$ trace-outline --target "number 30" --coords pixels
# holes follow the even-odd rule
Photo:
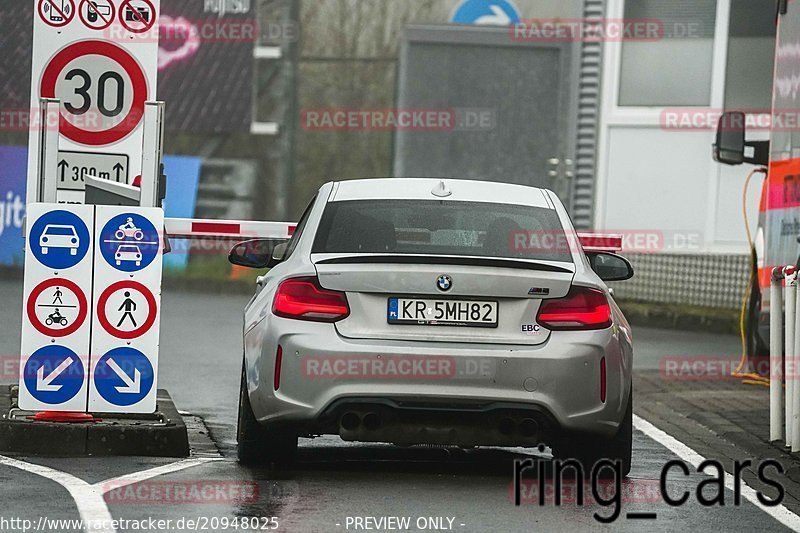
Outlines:
[[[110,71],[102,74],[98,80],[97,99],[97,106],[100,112],[107,117],[111,118],[120,114],[124,105],[124,83],[122,77],[116,72]],[[78,115],[82,115],[89,111],[92,105],[92,98],[89,92],[92,85],[92,80],[88,72],[82,69],[74,69],[66,74],[66,80],[71,81],[78,76],[83,80],[83,85],[74,89],[76,95],[82,97],[83,102],[80,107],[76,107],[67,101],[64,106],[71,114]],[[117,99],[115,108],[108,108],[105,101],[106,89],[109,80],[114,80],[117,91]]]

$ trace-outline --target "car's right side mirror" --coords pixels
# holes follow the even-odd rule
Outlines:
[[[739,165],[743,163],[745,159],[745,112],[724,112],[719,120],[716,135],[716,141],[713,147],[713,156],[715,161],[726,164],[733,165]]]
[[[633,267],[629,261],[623,257],[615,254],[603,252],[587,254],[592,268],[601,280],[608,282],[613,281],[624,281],[630,279],[634,276],[634,271]]]
[[[722,113],[718,123],[715,143],[713,147],[713,157],[715,161],[729,165],[739,165],[743,163],[765,166],[769,164],[770,141],[760,141],[746,142],[746,114],[738,111]]]
[[[255,239],[239,243],[233,247],[228,258],[230,263],[235,265],[258,269],[271,268],[282,262],[287,248],[288,242],[282,242],[276,245],[275,241],[266,239]]]

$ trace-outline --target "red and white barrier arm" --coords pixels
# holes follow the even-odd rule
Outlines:
[[[622,251],[623,247],[623,236],[619,234],[610,234],[580,233],[579,231],[578,236],[579,240],[585,252],[609,252],[613,253]]]
[[[227,239],[234,240],[267,239],[284,240],[288,239],[293,235],[297,224],[288,222],[248,221],[217,220],[201,219],[184,219],[166,218],[165,222],[166,232],[170,238],[197,239]]]

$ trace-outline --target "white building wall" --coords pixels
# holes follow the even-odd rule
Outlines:
[[[732,0],[718,0],[712,36],[693,43],[669,43],[669,54],[665,56],[658,43],[636,43],[650,49],[627,60],[634,64],[639,76],[660,75],[667,69],[676,87],[684,87],[683,94],[687,101],[706,101],[701,105],[623,106],[619,102],[656,98],[652,79],[640,79],[643,94],[635,95],[635,82],[621,87],[623,71],[623,43],[610,41],[604,43],[603,98],[598,155],[598,171],[596,188],[595,227],[604,230],[663,233],[663,246],[658,251],[664,253],[748,253],[742,210],[742,188],[750,166],[726,167],[711,161],[711,146],[714,141],[714,129],[673,131],[665,124],[666,112],[677,112],[682,117],[712,117],[725,108],[726,99],[737,100],[737,91],[726,91],[726,76]],[[760,178],[752,181],[747,207],[752,228],[756,222],[761,183]],[[607,18],[622,19],[625,14],[625,0],[608,0]],[[771,57],[768,39],[759,39],[748,50]],[[671,4],[670,9],[678,13],[684,0],[661,0]],[[706,99],[687,83],[695,83],[708,92]],[[752,133],[747,136],[753,140],[767,138],[767,133]],[[658,93],[669,99],[669,88],[663,86]],[[737,38],[735,46],[747,48],[747,42]],[[691,47],[688,54],[681,53],[684,45]],[[763,93],[763,84],[754,84]],[[765,75],[763,70],[752,75]],[[670,53],[674,64],[669,64]]]

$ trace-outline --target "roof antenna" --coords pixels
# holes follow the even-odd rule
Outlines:
[[[452,191],[448,188],[444,180],[441,180],[438,185],[437,185],[431,190],[431,194],[437,197],[443,198],[448,197],[452,195]]]

